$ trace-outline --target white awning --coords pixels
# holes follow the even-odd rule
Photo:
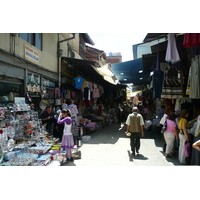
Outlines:
[[[119,82],[117,78],[113,73],[111,70],[111,68],[110,64],[107,64],[103,65],[103,66],[99,68],[93,67],[100,75],[102,75],[105,80],[115,85]]]

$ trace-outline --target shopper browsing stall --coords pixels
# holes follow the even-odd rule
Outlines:
[[[186,141],[189,142],[189,138],[187,130],[188,126],[187,117],[188,119],[189,113],[186,109],[182,110],[178,119],[178,126],[180,131],[179,134],[180,143],[179,148],[179,154],[178,158],[180,162],[180,163],[184,164],[186,163],[185,150],[185,143]]]
[[[166,152],[165,156],[167,157],[171,157],[171,155],[170,154],[174,152],[172,152],[173,150],[175,137],[177,141],[178,140],[178,136],[176,122],[175,123],[176,116],[174,112],[172,112],[171,114],[170,112],[168,119],[166,121],[166,129],[164,133],[164,137],[166,144]]]
[[[61,110],[57,110],[56,115],[53,117],[56,119],[54,123],[54,129],[53,136],[57,138],[59,138],[60,141],[62,141],[63,132],[64,126],[64,124],[59,124],[58,125],[57,120],[61,112]]]
[[[71,114],[69,109],[67,110],[63,109],[61,114],[60,114],[58,118],[57,123],[60,124],[64,123],[63,137],[62,138],[61,148],[66,149],[66,155],[67,161],[72,161],[74,160],[72,156],[72,150],[74,146],[74,141],[73,136],[71,130],[72,123]],[[61,120],[61,117],[65,118]]]
[[[46,130],[50,135],[54,134],[51,132],[53,132],[52,130],[52,126],[54,123],[55,119],[54,117],[55,113],[53,112],[51,107],[49,106],[47,106],[45,110],[40,114],[39,118],[43,119],[42,120],[42,124],[46,124]]]

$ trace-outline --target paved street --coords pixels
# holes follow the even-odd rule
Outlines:
[[[145,132],[145,137],[141,138],[141,143],[140,154],[136,156],[131,156],[130,141],[129,137],[125,135],[126,125],[121,124],[112,124],[107,126],[100,130],[98,130],[91,134],[91,140],[88,142],[82,142],[82,146],[78,149],[82,152],[82,158],[73,162],[64,163],[63,166],[176,166],[181,165],[178,160],[176,154],[174,157],[166,159],[163,153],[162,149],[163,143],[162,145],[161,139],[162,139],[160,134],[155,132]]]

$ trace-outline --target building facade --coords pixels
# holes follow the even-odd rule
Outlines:
[[[15,97],[25,97],[27,102],[35,102],[37,107],[42,99],[48,99],[47,104],[56,104],[55,89],[56,88],[61,86],[61,72],[62,58],[63,56],[81,59],[85,58],[84,51],[85,45],[84,41],[92,43],[92,41],[87,34],[57,33],[0,33],[0,86],[1,90],[0,99],[0,105],[4,106],[9,103],[13,103]]]

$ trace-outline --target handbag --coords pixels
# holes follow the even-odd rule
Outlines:
[[[184,147],[185,149],[185,157],[189,158],[188,157],[190,156],[191,152],[191,146],[190,142],[186,142]]]
[[[81,154],[82,156],[81,151],[78,151],[72,154],[75,160],[76,159],[81,159]]]
[[[165,123],[164,123],[162,128],[161,131],[162,135],[166,130],[167,126],[167,121],[166,119]]]

